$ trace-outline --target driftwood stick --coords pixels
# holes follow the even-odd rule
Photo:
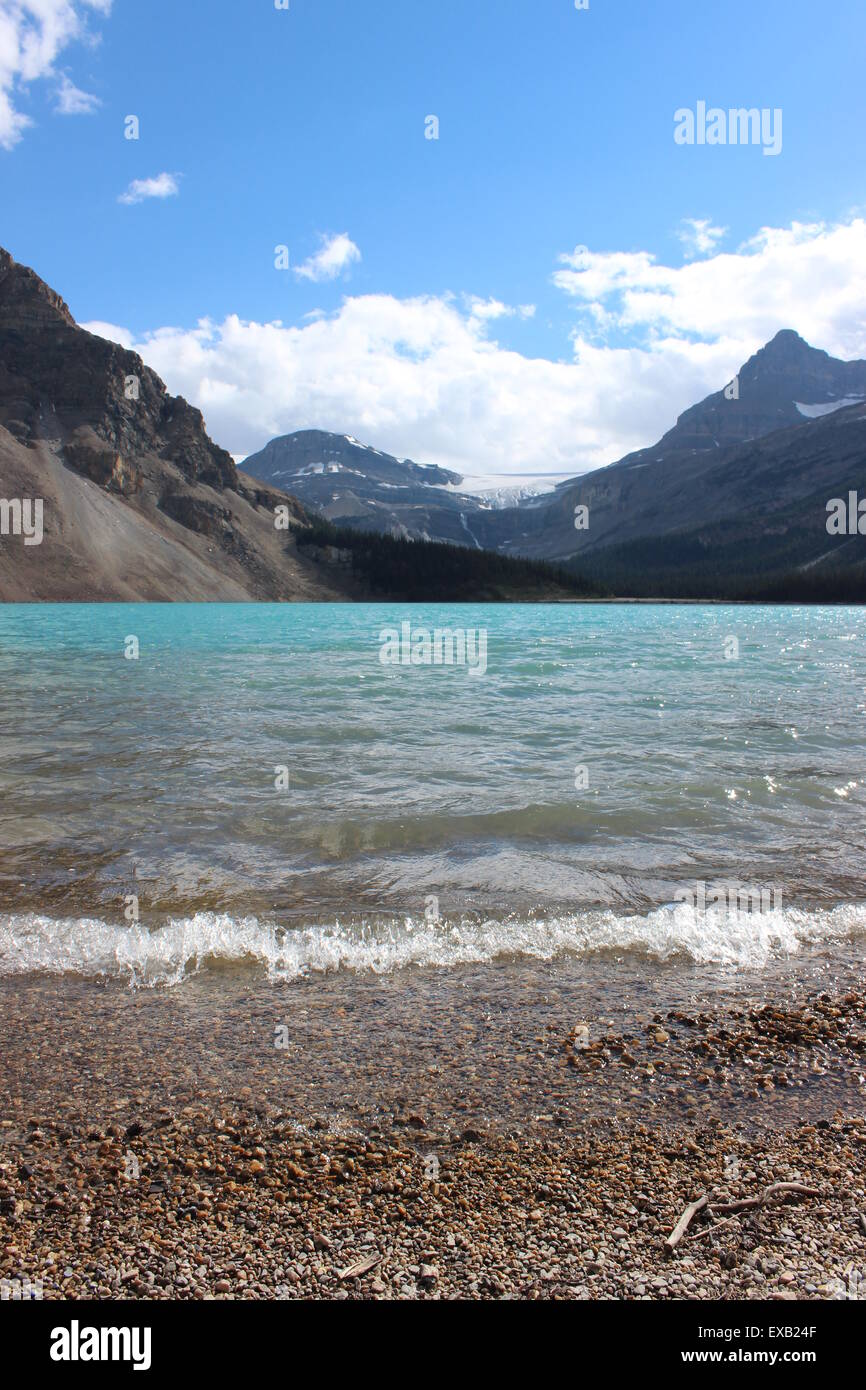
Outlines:
[[[818,1197],[825,1195],[818,1189],[794,1182],[782,1182],[769,1185],[760,1196],[741,1200],[730,1203],[717,1205],[714,1209],[720,1213],[740,1211],[759,1208],[789,1194],[813,1197]]]
[[[704,1192],[702,1196],[687,1206],[680,1217],[674,1229],[664,1242],[664,1248],[669,1254],[673,1251],[681,1240],[694,1216],[708,1204],[708,1194]]]
[[[383,1257],[380,1255],[363,1259],[349,1266],[338,1272],[337,1276],[340,1282],[350,1278],[359,1277],[368,1272],[380,1263]]]
[[[731,1216],[710,1226],[705,1227],[699,1231],[695,1232],[691,1241],[696,1241],[712,1235],[724,1228],[736,1223],[738,1219],[737,1216]]]

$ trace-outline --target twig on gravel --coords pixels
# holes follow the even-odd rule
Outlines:
[[[718,1205],[714,1209],[718,1212],[732,1212],[760,1208],[777,1199],[790,1194],[812,1197],[820,1197],[824,1195],[820,1190],[800,1183],[790,1182],[781,1182],[769,1185],[760,1196],[740,1200],[730,1203]]]
[[[338,1272],[337,1277],[341,1281],[354,1277],[359,1277],[369,1271],[381,1262],[382,1256],[378,1256],[365,1258],[353,1264]]]
[[[699,1231],[694,1233],[692,1240],[697,1241],[707,1236],[711,1236],[721,1229],[729,1226],[737,1222],[738,1218],[735,1216],[731,1216],[710,1226],[706,1226]]]
[[[708,1204],[708,1194],[704,1193],[701,1197],[688,1205],[683,1212],[673,1231],[664,1241],[664,1248],[669,1254],[673,1251],[681,1240],[694,1216]]]

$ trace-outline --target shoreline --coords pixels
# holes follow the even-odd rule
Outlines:
[[[0,1279],[42,1279],[44,1298],[292,1298],[817,1299],[862,1297],[866,1291],[866,1122],[863,1101],[866,998],[863,982],[807,991],[797,1004],[720,1002],[677,1019],[651,1016],[646,1027],[590,1039],[569,1019],[543,1041],[539,1064],[574,1089],[571,1103],[544,1096],[545,1114],[479,1119],[456,1056],[401,1074],[407,1093],[401,1097],[386,1074],[364,1073],[363,1056],[346,1058],[328,1027],[332,1001],[323,1001],[310,1034],[269,1086],[242,1058],[231,1072],[209,1046],[193,1004],[126,994],[101,1017],[94,986],[88,1012],[73,990],[68,1019],[45,1005],[64,988],[23,997],[19,1018],[5,1018],[3,1044],[8,1066],[0,1110]],[[675,1085],[670,1105],[649,1109],[647,1100],[676,1048],[688,1055],[705,1107],[686,1106]],[[311,1111],[308,1096],[318,1096],[314,1038],[339,1086],[356,1074],[369,1105]],[[672,1255],[663,1246],[688,1204],[710,1195]],[[755,1091],[770,1123],[736,1116],[747,1088]],[[801,1183],[809,1192],[780,1192],[758,1206],[754,1201],[777,1183]],[[442,1072],[426,1097],[418,1079],[437,1067]],[[451,1119],[444,1124],[435,1097],[445,1088]],[[45,1061],[42,1091],[24,1083]],[[250,989],[245,996],[248,1022],[259,1005]],[[505,1065],[517,1086],[516,1057]]]

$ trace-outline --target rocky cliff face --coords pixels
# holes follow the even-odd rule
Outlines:
[[[62,436],[69,463],[103,485],[114,481],[121,490],[130,484],[135,459],[152,454],[174,465],[188,483],[204,483],[218,488],[237,487],[237,471],[229,454],[214,444],[206,434],[201,413],[181,398],[171,397],[159,377],[136,354],[77,327],[64,301],[31,270],[18,265],[4,249],[0,253],[0,421],[25,446],[44,438]]]
[[[323,586],[314,566],[296,552],[292,532],[309,521],[298,499],[239,473],[230,455],[208,437],[201,413],[181,398],[171,396],[158,376],[134,352],[78,328],[61,296],[0,248],[0,497],[42,497],[46,532],[41,545],[22,548],[20,537],[0,535],[0,598],[278,598],[334,596],[333,585]],[[276,530],[276,507],[285,507],[286,529]]]

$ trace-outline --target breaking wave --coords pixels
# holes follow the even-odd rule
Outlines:
[[[409,967],[444,968],[522,957],[543,960],[605,952],[638,954],[660,962],[677,960],[759,969],[773,959],[798,952],[801,946],[843,941],[866,935],[866,904],[848,904],[829,909],[786,908],[762,913],[713,909],[702,912],[685,903],[663,905],[643,915],[596,910],[542,919],[514,918],[430,922],[423,919],[354,922],[287,928],[258,919],[203,912],[153,928],[85,918],[56,918],[35,914],[0,916],[0,976],[35,972],[121,979],[136,987],[173,986],[200,972],[235,966],[263,970],[271,980],[291,981],[310,974],[346,970],[384,974]]]

